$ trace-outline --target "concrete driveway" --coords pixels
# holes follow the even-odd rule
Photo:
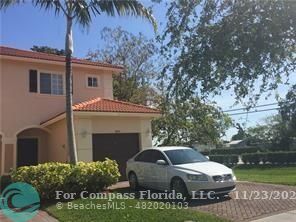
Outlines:
[[[211,213],[216,215],[222,217],[229,219],[233,221],[250,221],[261,218],[293,210],[296,210],[296,187],[288,186],[265,184],[260,183],[242,182],[238,182],[236,191],[231,194],[230,197],[223,198],[219,200],[192,200],[190,203],[190,209],[196,209],[202,211]]]

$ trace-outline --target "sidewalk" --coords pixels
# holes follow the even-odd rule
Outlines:
[[[271,216],[256,220],[251,221],[254,222],[289,222],[296,221],[296,210],[292,210],[294,211],[290,211],[283,213]]]

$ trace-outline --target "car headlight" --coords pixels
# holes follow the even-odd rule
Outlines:
[[[233,171],[232,172],[232,180],[234,181],[238,180],[237,179]]]
[[[204,174],[194,174],[196,175],[192,174],[187,174],[187,178],[192,181],[208,181],[208,179],[206,175]]]

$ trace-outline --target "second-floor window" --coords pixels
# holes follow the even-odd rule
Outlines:
[[[96,77],[88,76],[87,79],[87,86],[90,87],[96,87],[94,88],[98,87],[98,78]]]
[[[40,85],[39,83],[40,89],[40,94],[48,94],[59,95],[63,95],[64,93],[63,80],[63,76],[60,74],[56,74],[50,73],[40,72]]]

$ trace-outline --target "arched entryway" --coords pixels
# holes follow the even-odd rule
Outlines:
[[[43,163],[48,161],[48,132],[42,129],[38,128],[29,128],[31,129],[26,129],[17,134],[16,161],[16,166],[18,167],[25,166],[36,165],[39,163]]]

